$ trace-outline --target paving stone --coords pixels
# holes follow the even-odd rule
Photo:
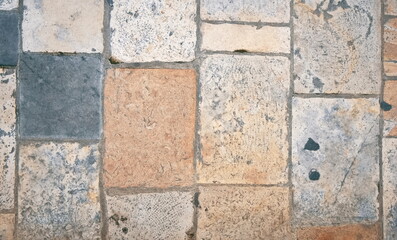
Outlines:
[[[195,57],[196,35],[196,25],[195,21],[196,15],[196,0],[179,0],[169,1],[153,0],[149,1],[145,0],[113,0],[111,13],[110,26],[112,30],[111,37],[111,49],[113,61],[120,62],[143,62],[160,61],[164,62],[185,61],[192,61]]]
[[[295,13],[294,26],[294,67],[295,93],[335,93],[358,94],[378,94],[381,83],[381,24],[380,20],[381,8],[379,1],[356,0],[312,0],[308,1],[300,0],[295,0],[294,9]]]
[[[0,10],[10,10],[14,9],[18,7],[18,0],[0,0]]]
[[[24,0],[24,11],[22,27],[23,47],[23,51],[40,52],[102,52],[103,48],[103,32],[102,34],[104,11],[104,0],[68,0],[66,5],[64,0]]]
[[[287,182],[287,161],[288,157],[287,124],[287,103],[289,88],[289,59],[281,57],[214,55],[207,58],[203,61],[200,72],[201,97],[200,104],[200,120],[201,128],[199,132],[202,146],[201,152],[202,158],[198,163],[197,169],[199,183],[229,183],[270,184],[283,183]]]
[[[384,71],[386,76],[397,76],[397,62],[384,62]]]
[[[105,141],[104,170],[105,186],[110,187],[156,187],[187,186],[192,184],[194,175],[193,160],[193,147],[195,128],[196,82],[195,70],[163,69],[113,69],[108,71],[105,87],[105,95],[104,99],[105,109]]]
[[[21,58],[21,62],[19,71],[20,75],[20,133],[22,138],[40,138],[67,139],[99,139],[101,135],[101,98],[102,92],[101,87],[102,75],[102,68],[101,59],[100,54],[84,55],[57,56],[34,54],[23,54]]]
[[[203,240],[234,239],[246,240],[255,239],[293,239],[293,234],[290,227],[289,200],[289,193],[288,188],[274,187],[244,187],[222,186],[214,186],[212,187],[200,187],[198,216],[197,239]]]
[[[193,193],[185,192],[167,192],[165,193],[148,193],[126,196],[108,196],[107,201],[109,229],[109,239],[127,240],[128,239],[152,239],[187,240],[194,236],[193,227],[194,208],[193,205]]]
[[[203,23],[201,27],[202,37],[202,44],[201,48],[204,50],[217,51],[232,51],[263,52],[286,53],[290,53],[290,29],[286,27],[282,27],[264,26],[258,29],[256,26],[233,24],[215,24]]]
[[[14,233],[15,215],[13,214],[0,214],[0,239],[3,240],[14,240]]]
[[[384,236],[384,240],[392,240],[397,239],[397,139],[388,138],[384,138],[383,141],[383,190],[384,188],[383,197],[383,206]]]
[[[19,32],[18,28],[18,15],[14,12],[0,12],[0,66],[13,66],[17,65],[18,57]]]
[[[397,57],[397,18],[392,18],[394,19],[390,19],[385,23],[384,28],[384,65],[385,75],[388,76],[397,76],[397,63],[396,65]]]
[[[4,69],[0,68],[0,109],[3,111],[0,111],[0,210],[13,209],[14,207],[14,194],[15,172],[15,158],[16,142],[15,138],[16,136],[15,132],[16,124],[16,102],[15,98],[16,92],[16,75],[14,69]]]
[[[384,0],[385,6],[384,5],[385,10],[385,14],[388,15],[397,15],[397,1],[395,0]]]
[[[332,99],[312,98],[306,99],[294,98],[292,104],[293,117],[292,126],[292,182],[294,186],[294,212],[295,220],[298,225],[319,225],[353,223],[372,223],[378,220],[378,209],[379,153],[378,139],[379,133],[379,100],[374,98],[364,99]],[[317,143],[319,148],[307,147],[310,141]]]
[[[380,235],[381,231],[379,223],[372,225],[348,225],[334,226],[316,227],[312,227],[301,229],[298,232],[297,240],[360,240],[358,239],[367,240],[381,240]]]
[[[203,0],[201,3],[201,18],[204,20],[217,20],[230,21],[267,22],[271,22],[288,23],[290,19],[290,1],[286,0],[259,1],[255,0],[237,0],[233,1],[227,0]]]
[[[99,153],[97,145],[81,145],[77,143],[38,143],[36,144],[28,144],[20,146],[19,165],[20,179],[18,192],[18,221],[17,234],[19,239],[100,239],[101,216],[100,212],[99,193]]]
[[[384,130],[383,132],[384,136],[397,136],[397,85],[397,81],[386,81],[384,87],[384,98],[382,104],[381,102],[381,107],[383,110],[384,126]]]

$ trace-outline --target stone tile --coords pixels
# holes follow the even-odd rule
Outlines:
[[[289,90],[289,59],[282,57],[216,55],[207,58],[203,61],[200,72],[201,97],[200,104],[200,120],[201,128],[199,132],[202,146],[201,153],[203,159],[199,159],[197,168],[199,183],[231,183],[268,184],[285,183],[287,179],[287,161],[288,157],[287,124],[288,115],[287,110],[287,102]]]
[[[0,0],[0,10],[10,10],[14,9],[18,7],[18,0]]]
[[[126,196],[107,196],[109,224],[109,240],[116,239],[122,240],[133,239],[152,239],[187,240],[194,236],[194,231],[192,233],[194,212],[193,201],[193,193],[185,192],[168,192],[164,193],[148,193]]]
[[[378,99],[373,98],[367,99],[335,99],[313,98],[306,99],[294,98],[292,105],[293,116],[292,127],[292,181],[294,188],[294,212],[295,220],[298,225],[320,225],[354,223],[372,223],[378,220],[378,208],[379,154],[378,138],[379,134],[379,106]]]
[[[0,66],[13,66],[17,65],[18,57],[19,32],[18,28],[18,15],[14,12],[0,12]]]
[[[265,26],[258,29],[256,26],[231,24],[215,24],[203,23],[201,27],[202,37],[202,50],[219,51],[236,51],[259,52],[290,53],[290,29],[286,27],[281,27]]]
[[[295,14],[294,25],[294,69],[295,93],[335,93],[358,94],[378,94],[381,83],[381,24],[380,20],[381,8],[379,1],[356,0],[342,1],[333,1],[313,0],[309,1],[295,0],[294,9]]]
[[[144,0],[113,0],[111,13],[110,26],[112,30],[111,37],[111,49],[113,61],[120,62],[143,62],[160,61],[164,62],[187,61],[191,61],[195,58],[196,36],[196,25],[195,21],[196,15],[196,0],[182,0],[168,1],[154,0],[150,1]]]
[[[397,59],[397,18],[392,18],[394,19],[390,19],[385,23],[384,30],[384,59],[386,62],[389,61],[396,61]]]
[[[384,5],[385,10],[385,14],[388,15],[397,15],[397,1],[395,0],[384,0],[385,6]]]
[[[384,236],[384,240],[393,240],[397,238],[397,139],[388,138],[384,138],[383,141],[383,190],[384,188],[383,197],[383,206]]]
[[[381,231],[379,223],[372,225],[347,225],[335,226],[315,227],[311,227],[298,230],[297,240],[360,240],[358,239],[367,240],[380,240]]]
[[[102,52],[103,48],[103,34],[104,0],[68,0],[66,5],[64,0],[24,0],[24,11],[22,27],[23,47],[23,51],[40,52],[85,52],[89,53],[96,52]]]
[[[99,139],[101,135],[101,100],[102,65],[100,55],[81,55],[59,56],[32,54],[22,54],[19,72],[21,101],[20,99],[20,133],[22,138],[30,138],[34,137],[38,138],[69,139]]]
[[[20,174],[18,194],[18,221],[17,234],[20,239],[100,239],[101,219],[99,197],[99,153],[97,145],[81,145],[77,143],[38,143],[21,145],[19,155],[19,170]]]
[[[0,239],[3,240],[14,240],[14,233],[15,215],[13,214],[0,214]]]
[[[397,62],[384,62],[384,71],[386,76],[397,76]]]
[[[289,193],[288,188],[274,187],[244,187],[222,186],[215,186],[213,187],[200,187],[198,216],[197,239],[204,240],[237,239],[241,240],[260,239],[293,239],[293,235],[290,225],[289,202]]]
[[[261,1],[253,0],[238,0],[234,1],[226,0],[203,0],[201,3],[200,15],[203,20],[217,20],[230,21],[265,22],[271,22],[288,23],[290,19],[290,1],[286,0]]]
[[[14,69],[4,69],[0,68],[0,108],[3,111],[0,111],[0,210],[10,209],[14,208],[14,195],[15,173],[15,164],[16,136],[15,132],[16,124],[16,102],[15,98],[16,90],[16,75]]]
[[[383,132],[384,136],[397,136],[397,85],[397,81],[386,81],[384,87],[384,99],[382,104],[381,102],[381,107],[383,110],[384,124],[384,128]]]
[[[196,82],[196,75],[194,70],[164,69],[112,69],[108,71],[106,82],[104,102],[105,106],[105,141],[104,170],[105,186],[110,187],[156,187],[187,186],[193,183],[194,170],[193,165],[193,147],[195,128]]]

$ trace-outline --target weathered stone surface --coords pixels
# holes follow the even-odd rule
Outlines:
[[[18,7],[18,0],[0,0],[0,10],[11,10]]]
[[[261,1],[253,0],[237,0],[233,1],[227,0],[203,0],[201,3],[201,18],[205,20],[219,20],[230,21],[267,22],[271,22],[288,23],[290,19],[290,1],[286,0]]]
[[[397,57],[397,18],[393,18],[388,20],[385,24],[384,29],[384,68],[386,76],[397,76],[397,63],[396,65]]]
[[[274,187],[267,188],[261,187],[243,187],[221,186],[216,186],[212,187],[200,187],[198,220],[197,239],[203,240],[238,239],[242,240],[259,239],[293,239],[290,225],[289,202],[289,193],[288,188]]]
[[[372,225],[346,225],[336,226],[316,227],[312,227],[300,229],[297,234],[297,240],[361,240],[359,239],[366,240],[380,240],[381,238],[380,236],[381,232],[379,223]]]
[[[384,123],[384,130],[383,132],[384,136],[397,136],[397,81],[386,81],[384,87],[384,96],[383,103],[381,103],[381,108],[383,109]]]
[[[360,222],[364,223],[375,222],[378,218],[378,209],[379,153],[378,141],[379,129],[379,106],[378,99],[326,99],[316,98],[304,99],[294,98],[292,108],[293,112],[292,133],[292,180],[294,187],[294,214],[296,223],[300,225],[313,225],[338,224]],[[310,142],[318,143],[318,148],[313,148]],[[317,174],[317,178],[312,177]]]
[[[392,240],[397,239],[397,139],[385,138],[383,140],[383,190],[384,188],[383,197],[383,206],[384,236],[384,240]]]
[[[258,29],[256,26],[233,24],[215,24],[203,23],[201,27],[202,37],[202,44],[201,48],[204,50],[217,51],[237,51],[260,52],[290,53],[290,29],[286,27],[282,27],[264,26]]]
[[[193,149],[195,122],[196,79],[194,70],[162,69],[113,69],[108,71],[105,87],[105,144],[104,167],[105,186],[110,187],[163,187],[192,185],[194,176],[193,159]]]
[[[20,131],[21,137],[26,138],[36,137],[41,138],[45,138],[49,137],[59,139],[71,138],[88,139],[98,139],[101,135],[101,95],[102,67],[101,60],[99,55],[83,55],[57,56],[34,54],[23,54],[21,58],[20,70]]]
[[[17,234],[19,239],[57,239],[61,240],[72,239],[100,239],[101,220],[99,198],[99,153],[97,144],[84,146],[77,143],[39,143],[37,144],[27,144],[20,147],[19,167],[20,177],[18,200],[19,207],[18,212],[18,223]]]
[[[397,15],[397,1],[395,0],[384,0],[385,6],[385,14],[390,15]]]
[[[14,233],[15,215],[13,214],[0,214],[0,239],[3,240],[14,240]]]
[[[107,197],[109,224],[109,240],[118,239],[122,240],[133,239],[161,239],[178,240],[191,239],[192,233],[194,212],[193,201],[193,193],[185,192],[168,192],[166,193],[148,193],[126,196],[119,196]]]
[[[0,15],[0,66],[16,66],[18,59],[18,42],[19,44],[18,15],[14,12],[1,12]]]
[[[196,13],[196,0],[181,0],[167,1],[155,0],[151,1],[143,0],[113,0],[110,23],[112,31],[111,38],[111,47],[112,57],[114,61],[125,62],[140,62],[161,61],[165,62],[182,61],[191,61],[195,58],[196,34],[196,25],[195,21]]]
[[[384,64],[384,71],[386,76],[397,76],[397,62],[389,62],[385,61]]]
[[[380,1],[354,0],[335,1],[327,0],[313,0],[309,1],[295,0],[294,39],[294,59],[295,92],[300,93],[341,93],[364,94],[378,94],[381,82],[381,25],[380,21],[381,9]]]
[[[201,152],[202,158],[197,167],[199,182],[204,183],[235,183],[268,184],[283,183],[287,181],[287,161],[288,157],[287,124],[287,103],[289,88],[289,60],[283,57],[244,56],[216,55],[208,57],[203,61],[200,72],[201,97],[200,106],[200,120],[201,128],[199,132],[202,146]]]
[[[102,52],[103,48],[103,35],[102,30],[103,26],[104,4],[104,0],[68,0],[67,3],[63,0],[24,0],[24,13],[22,26],[23,46],[23,51],[42,52]]]
[[[16,75],[14,69],[4,69],[0,68],[0,145],[0,210],[10,209],[14,208],[14,194],[15,172],[15,164],[16,136],[15,132],[16,128],[16,102],[15,98],[16,92]]]

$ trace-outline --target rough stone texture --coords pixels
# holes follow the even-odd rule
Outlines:
[[[0,66],[16,66],[18,59],[18,42],[19,44],[18,15],[14,12],[0,12]]]
[[[292,108],[293,112],[292,133],[292,180],[294,187],[294,213],[296,223],[300,225],[321,225],[337,223],[338,224],[359,222],[372,223],[378,219],[378,206],[379,156],[378,138],[379,132],[379,106],[378,99],[326,99],[316,98],[304,99],[294,98]],[[309,180],[309,174],[314,171],[320,174],[319,180]],[[319,149],[307,147],[308,139],[318,143]]]
[[[388,15],[397,15],[397,1],[395,0],[384,0],[385,4],[384,9],[385,7],[385,14]]]
[[[195,122],[196,88],[196,79],[194,70],[156,69],[112,69],[108,71],[105,87],[105,144],[104,167],[105,186],[110,187],[163,187],[192,185],[194,176],[193,159],[193,149]]]
[[[237,0],[233,1],[227,0],[203,0],[201,3],[201,11],[200,15],[203,20],[217,20],[230,21],[267,22],[271,22],[288,23],[290,19],[290,1],[286,0],[259,1],[255,0]]]
[[[383,190],[384,188],[383,197],[383,206],[384,236],[384,240],[392,240],[397,239],[397,139],[389,139],[385,138],[383,141]]]
[[[260,52],[290,53],[290,29],[286,27],[282,27],[264,26],[258,29],[256,26],[232,24],[215,24],[203,23],[201,27],[202,37],[202,44],[201,48],[204,50],[217,51],[237,51]]]
[[[111,37],[111,42],[112,60],[120,62],[140,62],[161,61],[165,62],[182,61],[191,61],[195,58],[196,34],[196,25],[195,21],[196,15],[196,0],[176,0],[172,1],[150,0],[136,0],[132,1],[128,0],[113,0],[113,7],[111,13],[110,26],[112,30]]]
[[[318,227],[314,227],[306,228],[298,230],[297,236],[297,240],[381,240],[380,235],[381,231],[379,223],[372,225],[350,225],[334,226]]]
[[[200,187],[198,220],[197,239],[204,240],[237,239],[241,240],[262,239],[293,239],[290,225],[289,202],[289,193],[288,188],[274,187],[265,188],[263,187],[243,187],[221,186],[216,186],[212,187]]]
[[[101,220],[99,198],[99,153],[97,144],[84,146],[77,143],[37,143],[20,146],[19,168],[20,176],[18,200],[19,207],[18,212],[18,223],[17,234],[19,239],[57,239],[61,240],[84,239],[100,239]]]
[[[22,26],[23,46],[23,51],[42,52],[102,52],[103,48],[103,35],[102,30],[103,26],[104,4],[104,0],[68,0],[66,4],[64,0],[24,0],[24,13]]]
[[[384,121],[384,136],[397,136],[397,81],[387,81],[385,82],[384,91],[384,103],[386,103],[386,105],[390,106],[389,108],[385,107],[384,107],[383,111]]]
[[[288,157],[287,124],[287,103],[289,88],[289,60],[283,57],[244,56],[216,55],[207,58],[202,62],[200,77],[201,90],[200,113],[201,130],[199,131],[202,147],[201,152],[202,158],[198,163],[198,169],[199,183],[235,183],[268,184],[283,183],[287,181],[287,161]]]
[[[107,197],[109,224],[109,239],[127,240],[132,239],[163,239],[176,240],[191,239],[192,234],[194,209],[193,204],[193,193],[185,192],[168,192],[166,193],[147,193],[128,196],[121,196]]]
[[[0,214],[0,240],[14,240],[14,233],[15,215],[13,214]]]
[[[30,138],[34,137],[43,138],[63,139],[67,138],[92,139],[98,139],[101,135],[101,96],[102,67],[101,60],[99,55],[88,55],[55,56],[34,54],[22,54],[19,73],[20,85],[20,133],[22,138]]]
[[[15,132],[16,126],[16,104],[15,100],[16,88],[16,75],[14,69],[4,69],[0,68],[0,145],[0,210],[10,209],[14,208],[14,194],[15,172],[15,164],[16,136]]]
[[[11,10],[18,7],[18,0],[0,0],[0,10]]]
[[[393,18],[388,20],[385,24],[384,29],[384,67],[386,76],[397,76],[397,63],[396,65],[397,57],[397,18]]]
[[[326,0],[313,0],[309,1],[295,0],[294,39],[294,64],[295,92],[300,93],[340,93],[363,94],[378,94],[381,83],[381,24],[380,20],[381,8],[380,0],[340,0],[336,1]]]
[[[384,71],[386,76],[397,76],[397,62],[384,62]]]

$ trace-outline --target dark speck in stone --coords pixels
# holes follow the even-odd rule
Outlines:
[[[383,100],[380,104],[381,109],[385,111],[390,111],[392,109],[392,105],[391,105],[384,101]]]
[[[236,50],[233,51],[239,53],[244,53],[249,52],[247,50],[243,49],[238,49]]]
[[[128,228],[124,227],[123,226],[122,230],[124,234],[127,234],[128,232]]]
[[[311,138],[310,137],[305,145],[304,150],[315,151],[319,150],[320,149],[320,145]]]
[[[320,179],[320,173],[315,169],[311,169],[309,173],[309,179],[313,181],[316,181]]]

